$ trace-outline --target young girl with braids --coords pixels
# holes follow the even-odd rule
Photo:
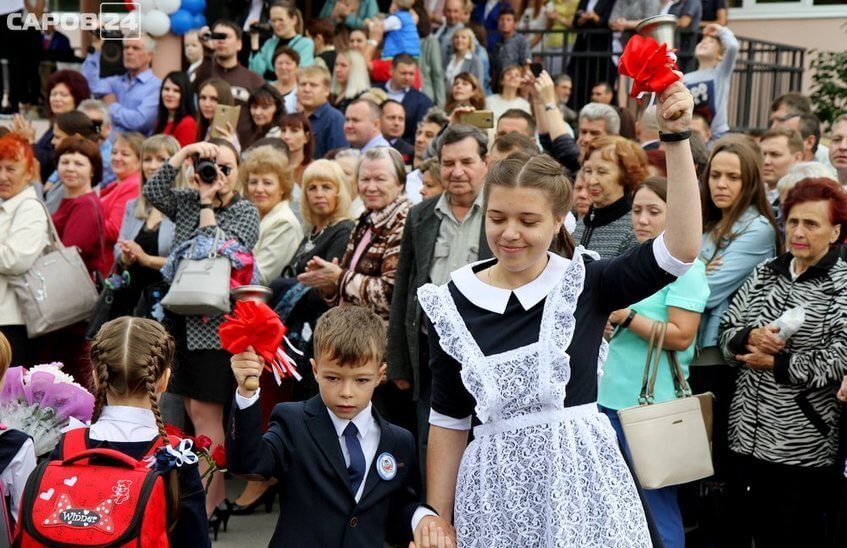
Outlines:
[[[169,441],[158,406],[159,395],[166,389],[170,376],[170,368],[174,355],[174,341],[160,323],[149,319],[130,317],[120,317],[103,325],[92,343],[91,354],[96,402],[91,424],[86,435],[87,448],[105,448],[119,451],[139,460],[149,453],[153,443],[159,438],[167,445]],[[175,546],[209,547],[208,522],[205,509],[205,493],[197,465],[184,463],[168,473],[169,501],[180,501],[176,504],[169,503],[168,516],[170,545]],[[51,455],[51,459],[61,459],[63,454],[64,437]]]

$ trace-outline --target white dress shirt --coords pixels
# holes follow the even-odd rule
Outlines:
[[[381,433],[372,414],[372,404],[370,404],[351,420],[339,418],[328,408],[326,409],[336,431],[338,440],[345,462],[345,467],[350,468],[350,456],[343,433],[348,424],[352,422],[358,430],[357,436],[365,458],[365,475],[362,479],[354,498],[358,504],[362,496],[367,478],[379,444]]]

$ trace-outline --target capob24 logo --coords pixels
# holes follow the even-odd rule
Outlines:
[[[12,13],[7,16],[7,25],[10,30],[43,30],[49,27],[54,27],[59,30],[66,31],[82,30],[98,33],[102,40],[117,40],[139,38],[141,33],[140,12],[138,4],[105,2],[100,4],[99,13],[75,13],[67,12],[57,13],[45,12],[41,18],[32,13]],[[126,11],[130,6],[134,6],[130,12]]]

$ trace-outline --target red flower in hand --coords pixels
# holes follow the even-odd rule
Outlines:
[[[266,364],[272,363],[275,359],[276,352],[285,334],[286,330],[277,314],[265,303],[250,301],[236,301],[233,315],[225,315],[225,321],[219,326],[219,332],[222,348],[233,354],[244,352],[250,345],[263,358]]]
[[[221,445],[217,445],[212,451],[211,456],[217,468],[222,470],[226,468],[226,457],[225,448]]]
[[[212,444],[212,440],[208,437],[204,435],[200,435],[194,439],[196,451],[204,451],[209,449]]]
[[[672,71],[676,68],[675,57],[672,52],[668,50],[667,44],[658,44],[653,38],[635,35],[628,42],[620,58],[619,73],[632,77],[634,81],[630,96],[637,99],[643,92],[653,92],[659,94],[680,78]]]

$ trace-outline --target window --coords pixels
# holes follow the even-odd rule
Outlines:
[[[846,0],[726,0],[730,8],[729,20],[778,19],[801,18],[806,19],[821,18],[844,17]]]

